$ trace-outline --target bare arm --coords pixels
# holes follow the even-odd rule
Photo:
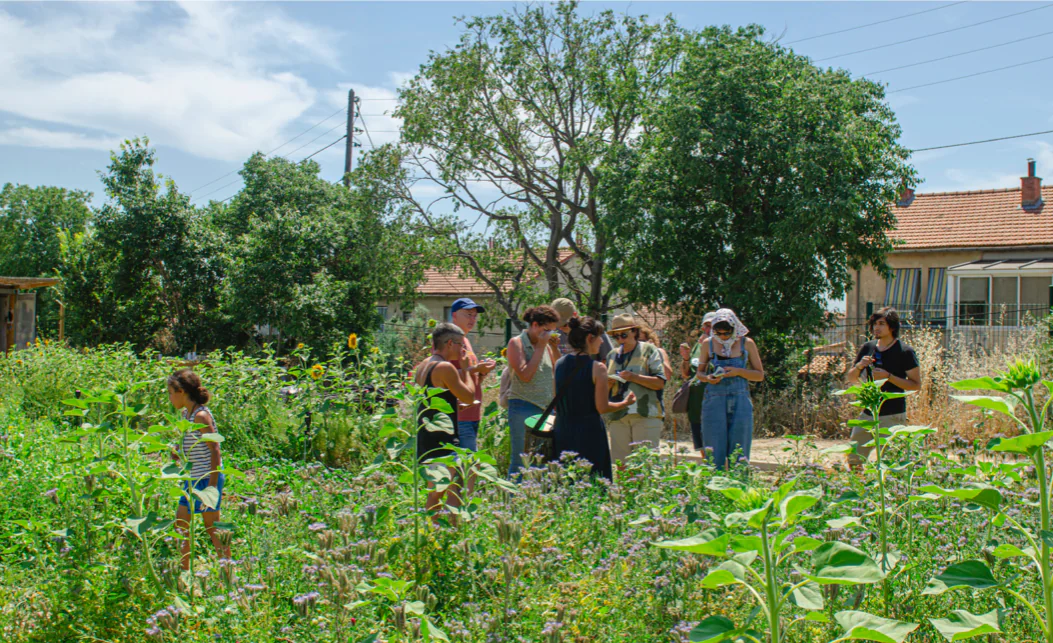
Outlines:
[[[759,351],[755,343],[752,339],[747,338],[745,343],[748,359],[749,369],[733,369],[735,375],[742,377],[748,381],[755,382],[763,381],[765,375],[759,354]]]
[[[531,382],[539,367],[544,357],[547,347],[547,341],[540,347],[535,347],[534,353],[532,357],[529,361],[525,359],[525,352],[521,344],[521,338],[517,337],[509,341],[507,355],[508,363],[517,377],[523,382],[527,383]]]
[[[920,367],[915,367],[907,372],[905,378],[892,375],[879,369],[875,369],[875,379],[886,379],[891,383],[906,391],[915,391],[920,389],[921,385]],[[878,376],[883,374],[883,377]]]
[[[218,471],[221,467],[220,446],[217,442],[207,441],[206,445],[209,450],[210,456],[210,467],[209,486],[215,487],[218,486]],[[198,410],[193,419],[193,423],[205,425],[199,429],[202,434],[213,433],[217,433],[211,417],[209,413],[203,410]]]
[[[672,380],[673,375],[673,371],[670,359],[667,352],[663,349],[659,349],[663,359],[663,369],[666,381]]]
[[[635,400],[635,396],[630,397],[628,396],[620,402],[614,403],[610,402],[609,397],[609,383],[607,367],[601,363],[597,362],[593,364],[593,380],[595,384],[595,402],[597,410],[600,414],[608,413],[626,408]]]
[[[849,384],[854,384],[858,383],[864,369],[875,361],[873,357],[869,356],[862,356],[846,374],[846,379]]]
[[[475,389],[473,374],[470,369],[458,369],[449,362],[443,362],[434,367],[432,378],[442,387],[452,392],[459,401],[467,405],[474,403]]]

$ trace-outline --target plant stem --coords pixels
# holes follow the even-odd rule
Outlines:
[[[1045,621],[1043,626],[1046,643],[1053,643],[1053,572],[1050,568],[1050,547],[1042,532],[1050,532],[1050,495],[1043,447],[1039,446],[1033,456],[1040,493],[1040,530],[1038,534],[1040,543],[1040,551],[1039,568],[1042,586],[1045,612]],[[1027,409],[1031,420],[1032,432],[1037,432],[1044,428],[1040,425],[1041,419],[1038,414],[1032,391],[1029,389],[1025,391]]]
[[[770,638],[771,643],[781,643],[779,616],[780,608],[779,602],[780,600],[773,557],[770,549],[767,520],[764,520],[761,525],[761,533],[762,549],[765,572],[765,588],[767,597]]]

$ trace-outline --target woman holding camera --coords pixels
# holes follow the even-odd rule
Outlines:
[[[749,332],[731,309],[719,309],[713,318],[711,337],[702,345],[697,378],[707,384],[702,405],[702,436],[705,449],[709,452],[717,469],[727,468],[729,457],[741,448],[743,460],[749,461],[754,422],[749,383],[763,381],[764,373],[757,347],[754,341],[746,336]]]

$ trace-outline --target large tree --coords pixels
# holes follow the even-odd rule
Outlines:
[[[896,224],[890,206],[902,188],[916,180],[907,149],[897,143],[901,131],[878,83],[852,79],[847,71],[818,68],[807,59],[764,38],[760,26],[740,29],[709,28],[687,41],[679,64],[667,81],[668,94],[648,106],[642,137],[605,168],[603,197],[627,216],[611,220],[608,233],[619,240],[609,248],[608,261],[617,268],[612,285],[623,288],[635,302],[671,305],[696,313],[718,305],[734,308],[761,335],[804,338],[824,323],[829,299],[843,296],[851,281],[851,271],[868,264],[885,270],[885,256],[894,247],[887,234]]]
[[[216,217],[226,240],[225,253],[228,272],[224,287],[224,309],[238,327],[248,333],[265,324],[279,332],[283,343],[302,341],[319,347],[346,339],[348,333],[369,334],[379,325],[375,306],[378,298],[403,296],[420,281],[419,240],[406,233],[405,216],[371,172],[352,173],[350,190],[318,177],[319,166],[312,161],[297,163],[256,154],[247,161],[241,173],[246,187]]]
[[[9,184],[0,189],[0,275],[30,277],[57,276],[60,272],[62,239],[66,237],[82,233],[91,218],[91,211],[88,205],[92,195],[88,192],[48,186],[35,187]],[[37,313],[37,327],[40,334],[53,337],[57,332],[59,312],[58,302],[62,300],[62,292],[60,287],[38,290]]]
[[[111,154],[111,164],[100,174],[108,201],[97,210],[93,225],[84,236],[66,236],[63,276],[72,318],[67,330],[73,339],[84,342],[128,341],[141,348],[152,347],[166,352],[185,351],[197,346],[213,346],[229,337],[218,318],[212,315],[218,303],[217,291],[222,272],[216,257],[220,244],[207,218],[207,212],[191,207],[188,196],[180,193],[173,182],[154,172],[155,154],[147,139],[135,139],[124,142],[119,152]]]
[[[564,2],[553,7],[521,7],[502,15],[464,20],[461,42],[443,53],[434,53],[400,94],[401,103],[395,114],[403,120],[400,160],[408,172],[396,188],[400,197],[412,207],[423,230],[442,242],[462,271],[490,285],[500,306],[513,318],[532,295],[522,291],[525,283],[542,274],[545,295],[567,291],[583,310],[597,315],[621,303],[612,287],[605,258],[613,240],[604,221],[621,215],[602,200],[602,166],[638,134],[641,115],[661,93],[681,35],[671,19],[656,25],[641,17],[617,16],[611,10],[583,17],[574,2]]]

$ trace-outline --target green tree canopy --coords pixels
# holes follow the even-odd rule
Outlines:
[[[467,273],[492,286],[498,303],[512,318],[530,297],[519,292],[523,279],[543,275],[547,296],[568,291],[582,310],[597,314],[622,303],[609,282],[605,258],[613,240],[604,219],[621,216],[601,199],[601,167],[635,136],[642,114],[663,90],[666,74],[674,60],[680,32],[671,19],[657,25],[642,17],[618,16],[609,10],[588,16],[579,14],[577,3],[567,1],[553,7],[526,7],[502,15],[464,19],[461,41],[449,50],[433,54],[403,91],[396,115],[403,119],[401,159],[408,171],[398,193],[412,208],[422,228],[448,246],[450,256]],[[571,250],[574,260],[561,255],[561,247]]]
[[[908,150],[899,145],[900,128],[885,100],[882,86],[867,80],[852,80],[846,71],[817,68],[806,58],[765,39],[760,26],[741,29],[709,28],[690,39],[661,99],[650,104],[639,140],[624,146],[616,161],[605,167],[604,198],[626,216],[608,219],[607,233],[615,239],[607,259],[615,268],[612,284],[626,291],[634,302],[680,306],[695,313],[720,305],[733,308],[761,337],[792,333],[801,339],[823,324],[828,298],[842,296],[851,282],[851,271],[868,264],[885,270],[885,256],[894,247],[887,234],[896,224],[890,207],[903,187],[915,181]]]
[[[228,272],[224,287],[224,307],[235,324],[245,332],[254,332],[265,325],[279,332],[283,341],[300,341],[322,346],[345,340],[349,333],[370,334],[379,324],[375,307],[378,299],[390,296],[398,298],[413,290],[420,278],[421,266],[417,259],[418,241],[407,234],[403,213],[393,205],[383,184],[375,180],[376,174],[365,171],[352,175],[351,190],[318,177],[319,166],[312,161],[297,163],[256,154],[247,161],[241,173],[246,187],[216,217],[225,236]]]
[[[92,196],[89,192],[46,186],[34,187],[7,183],[0,190],[0,275],[29,277],[58,276],[61,268],[63,237],[82,234],[92,215],[88,204]],[[37,314],[37,328],[41,334],[54,336],[57,332],[58,316],[58,303],[62,298],[61,286],[55,289],[42,289],[38,291]]]

